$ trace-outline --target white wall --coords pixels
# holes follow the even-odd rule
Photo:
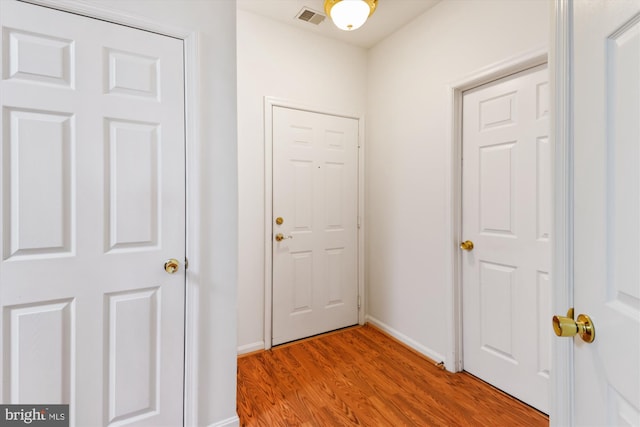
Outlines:
[[[366,180],[368,317],[371,322],[388,330],[436,360],[445,360],[449,350],[447,323],[451,308],[447,303],[447,260],[450,241],[445,225],[448,213],[448,195],[445,190],[447,177],[451,174],[447,153],[450,149],[448,122],[450,97],[448,85],[492,64],[547,46],[549,29],[549,3],[544,0],[500,0],[466,1],[448,0],[442,2],[370,50],[368,87]]]
[[[195,201],[193,191],[198,190],[200,206],[189,206],[200,211],[203,221],[199,224],[190,224],[190,228],[199,227],[199,247],[188,246],[193,250],[188,277],[191,291],[198,293],[199,306],[188,308],[197,312],[196,324],[191,330],[197,334],[197,349],[193,360],[198,373],[194,389],[186,392],[195,395],[192,406],[187,409],[189,425],[204,426],[208,425],[225,426],[237,425],[236,406],[236,350],[237,210],[236,57],[236,1],[180,0],[84,0],[92,6],[132,16],[135,20],[182,29],[195,33],[198,46],[194,83],[196,87],[192,88],[199,98],[194,110],[189,112],[197,118],[199,125],[189,137],[199,141],[192,147],[199,150],[196,157],[200,163],[188,165],[201,173],[190,185],[189,197]]]
[[[238,77],[238,145],[239,191],[239,257],[241,264],[238,274],[238,346],[239,352],[248,352],[264,348],[264,214],[264,145],[263,100],[266,95],[314,107],[326,108],[332,111],[354,114],[364,114],[366,107],[366,50],[321,37],[249,12],[237,10]],[[332,25],[327,21],[323,25]]]

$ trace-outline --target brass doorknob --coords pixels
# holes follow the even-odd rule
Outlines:
[[[462,250],[469,251],[473,250],[474,246],[473,242],[469,240],[463,242],[459,245]]]
[[[164,263],[164,267],[165,271],[169,274],[173,274],[179,270],[179,261],[175,259],[171,258]]]
[[[275,221],[276,224],[278,225],[282,225],[284,223],[284,219],[281,217],[277,217]]]
[[[573,319],[573,309],[569,309],[567,316],[553,316],[552,321],[555,334],[560,337],[572,337],[576,335],[580,336],[582,340],[588,343],[592,343],[595,339],[595,328],[591,319],[589,316],[582,314],[578,315],[577,321]]]
[[[281,233],[279,233],[275,235],[275,240],[279,242],[284,240],[287,239],[291,239],[294,237],[292,236],[285,236]]]

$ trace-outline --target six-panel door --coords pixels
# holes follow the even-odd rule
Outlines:
[[[274,107],[273,118],[273,345],[282,343],[356,324],[358,320],[357,236],[358,194],[358,120],[282,107]],[[275,222],[277,216],[283,219],[282,225]],[[274,238],[280,233],[284,239],[279,241]]]
[[[185,204],[183,50],[181,40],[28,4],[2,0],[2,176],[2,255],[0,261],[0,300],[2,312],[2,402],[33,404],[70,403],[71,425],[178,425],[182,424],[184,329],[184,270],[169,276],[162,267],[167,258],[185,258]]]
[[[464,369],[544,412],[548,412],[549,403],[551,288],[550,272],[551,206],[551,147],[549,139],[549,88],[546,66],[541,66],[463,93],[463,214],[462,237],[474,242],[473,250],[462,254]]]

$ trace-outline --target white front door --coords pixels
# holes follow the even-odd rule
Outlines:
[[[574,337],[574,401],[575,425],[608,426],[640,426],[640,3],[636,0],[574,2],[574,189],[574,298],[575,314],[583,313],[591,317],[595,327],[595,341],[590,345]]]
[[[276,106],[273,110],[273,305],[272,345],[275,345],[356,324],[358,320],[357,238],[358,192],[358,120]]]
[[[2,403],[31,404],[70,404],[71,426],[117,425],[177,426],[183,421],[184,293],[185,279],[183,267],[175,275],[166,274],[163,263],[171,257],[182,261],[185,254],[185,197],[183,55],[182,41],[97,20],[14,1],[0,1],[2,34],[1,129],[2,146],[1,203],[2,240],[0,268]]]
[[[462,237],[474,243],[473,249],[464,252],[462,258],[463,320],[463,365],[464,369],[542,411],[548,412],[550,344],[550,221],[551,211],[548,73],[546,66],[540,66],[463,93],[463,172]]]

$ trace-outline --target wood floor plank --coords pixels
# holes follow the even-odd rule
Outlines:
[[[242,427],[268,427],[401,426],[548,426],[548,420],[546,416],[466,373],[452,374],[436,367],[434,363],[394,340],[374,327],[366,325],[280,347],[238,359],[238,412]]]

